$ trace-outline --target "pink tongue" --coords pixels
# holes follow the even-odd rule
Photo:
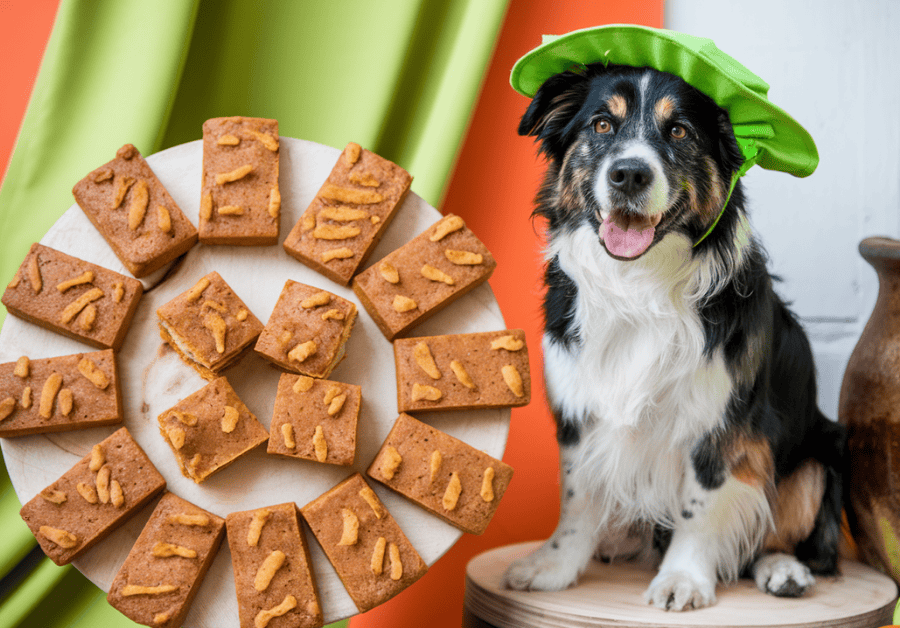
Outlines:
[[[616,256],[624,258],[633,258],[643,253],[652,243],[656,229],[652,226],[630,226],[624,230],[610,218],[601,223],[599,234],[609,252]]]

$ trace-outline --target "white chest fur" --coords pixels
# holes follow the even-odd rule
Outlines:
[[[632,502],[640,511],[669,510],[671,496],[678,494],[686,454],[698,437],[720,424],[733,386],[720,352],[707,356],[702,324],[691,294],[695,292],[696,262],[691,259],[687,240],[670,234],[636,262],[619,262],[606,255],[592,230],[587,226],[555,238],[549,253],[558,257],[561,269],[576,283],[578,293],[572,322],[579,340],[566,347],[544,336],[544,355],[547,392],[554,409],[579,425],[581,439],[571,461],[574,467],[612,493],[615,501]]]

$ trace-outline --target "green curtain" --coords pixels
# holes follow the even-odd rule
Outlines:
[[[414,175],[413,191],[438,207],[462,141],[506,10],[507,0],[133,0],[62,0],[41,68],[0,195],[0,286],[8,283],[27,251],[73,202],[71,187],[86,173],[106,161],[125,143],[133,143],[145,156],[168,147],[200,138],[202,121],[227,114],[278,118],[281,134],[339,147],[352,140],[403,166]],[[134,625],[106,605],[105,595],[72,568],[59,568],[33,551],[34,540],[18,516],[19,504],[4,469],[0,472],[0,627],[114,627]]]

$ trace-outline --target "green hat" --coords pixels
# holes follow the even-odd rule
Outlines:
[[[801,125],[767,98],[769,86],[760,78],[734,59],[717,48],[712,40],[667,30],[631,25],[610,25],[574,31],[563,36],[545,36],[542,44],[518,60],[512,70],[510,81],[513,89],[531,98],[548,78],[563,71],[581,69],[586,65],[600,62],[640,67],[649,67],[679,76],[689,84],[710,97],[729,114],[737,141],[745,158],[739,177],[755,163],[766,169],[783,171],[799,177],[811,175],[818,163],[818,153],[813,139]]]

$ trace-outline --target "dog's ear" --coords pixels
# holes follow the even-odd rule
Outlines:
[[[732,174],[738,170],[743,163],[744,158],[735,137],[728,113],[724,109],[719,109],[718,120],[718,141],[719,159],[720,165],[723,171]]]
[[[549,157],[559,161],[562,157],[563,147],[567,145],[566,138],[569,124],[581,108],[587,95],[587,80],[584,75],[573,72],[563,72],[548,79],[538,90],[520,122],[518,129],[520,135],[537,137],[541,144],[540,150]]]

